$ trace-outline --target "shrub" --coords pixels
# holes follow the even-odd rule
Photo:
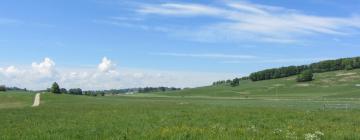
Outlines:
[[[0,93],[2,91],[6,91],[6,87],[4,85],[0,85]]]
[[[300,73],[297,78],[297,82],[306,82],[314,80],[313,79],[313,72],[310,70],[306,70],[302,72],[301,71],[301,75]]]
[[[61,88],[60,91],[61,93],[66,94],[68,93],[67,89],[63,88]]]
[[[82,93],[82,89],[78,88],[73,88],[75,89],[69,89],[68,93],[74,95],[82,95],[83,91]]]

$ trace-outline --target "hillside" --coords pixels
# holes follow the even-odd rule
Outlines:
[[[241,81],[240,85],[236,87],[233,87],[226,85],[209,86],[173,92],[159,93],[155,93],[156,95],[175,96],[183,96],[216,97],[225,97],[248,98],[295,98],[299,99],[303,98],[307,99],[309,98],[313,99],[330,98],[360,98],[360,77],[360,68],[355,70],[326,72],[327,73],[319,73],[315,74],[315,80],[311,82],[301,83],[296,82],[296,76],[293,76],[284,78],[268,80],[253,82],[249,80]]]

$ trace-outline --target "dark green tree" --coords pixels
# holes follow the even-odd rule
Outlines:
[[[2,91],[6,91],[6,86],[2,85],[0,85],[0,93]]]
[[[52,84],[51,90],[50,88],[51,93],[60,94],[61,94],[59,85],[55,82]]]
[[[233,87],[238,86],[240,83],[240,79],[238,78],[234,78],[236,79],[233,79],[230,85]]]
[[[351,70],[355,67],[353,67],[353,64],[355,60],[356,59],[344,59],[342,62],[343,67],[344,65],[345,70]]]
[[[297,82],[306,82],[314,80],[313,79],[313,72],[310,70],[306,70],[304,71],[300,74],[299,74],[297,78]]]
[[[69,89],[68,93],[74,95],[82,95],[83,94],[82,89],[78,88],[73,88],[75,89]]]
[[[61,87],[60,92],[63,94],[67,94],[68,93],[67,90],[68,89],[62,88]]]

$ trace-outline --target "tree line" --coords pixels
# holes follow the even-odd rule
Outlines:
[[[167,87],[146,87],[144,88],[139,88],[137,89],[138,93],[144,93],[157,92],[161,92],[172,91],[181,90],[181,88],[169,87],[171,88]]]
[[[229,85],[234,87],[240,85],[240,82],[246,80],[250,79],[248,78],[250,77],[242,77],[240,78],[235,78],[231,80],[231,79],[226,80],[222,80],[214,82],[213,83],[212,85],[214,86],[221,85]]]
[[[0,91],[29,91],[25,88],[11,87],[7,87],[4,85],[0,85]]]
[[[257,81],[273,79],[282,78],[300,74],[301,73],[306,70],[308,70],[314,73],[319,73],[332,71],[343,70],[350,70],[360,68],[360,57],[355,57],[351,58],[344,58],[333,60],[328,60],[310,64],[310,65],[293,66],[285,67],[278,68],[268,69],[262,71],[251,73],[249,77],[253,81]]]
[[[327,60],[314,63],[308,65],[292,66],[276,68],[268,69],[252,73],[247,77],[236,78],[231,80],[224,80],[213,82],[213,86],[220,85],[228,85],[235,86],[239,85],[241,81],[246,80],[257,81],[275,79],[298,75],[297,80],[299,82],[304,82],[313,80],[313,73],[318,73],[334,71],[341,70],[349,70],[356,69],[360,68],[360,57],[353,57],[351,58],[344,58],[333,60]]]
[[[59,94],[64,94],[79,95],[98,96],[105,96],[105,94],[118,94],[137,93],[143,93],[158,92],[173,91],[177,90],[181,90],[181,88],[169,87],[154,87],[136,88],[120,89],[102,90],[90,90],[84,91],[80,88],[73,88],[68,90],[64,88],[60,88],[59,84],[55,82],[54,82],[51,87],[52,88],[48,88],[47,91],[52,93]]]

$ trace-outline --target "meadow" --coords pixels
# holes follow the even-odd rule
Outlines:
[[[238,87],[220,86],[212,86],[165,93],[141,94],[97,97],[68,95],[58,95],[47,93],[41,95],[41,103],[39,107],[31,107],[35,93],[13,92],[0,93],[0,139],[26,139],[33,140],[46,139],[65,140],[69,139],[134,140],[140,139],[169,140],[201,139],[206,140],[216,139],[229,140],[237,139],[246,140],[260,139],[273,140],[298,140],[302,139],[311,140],[323,139],[328,140],[355,140],[360,139],[360,101],[359,97],[360,87],[355,86],[359,81],[359,70],[352,71],[342,71],[318,74],[315,81],[301,84],[294,82],[293,77],[251,83],[247,80]]]

